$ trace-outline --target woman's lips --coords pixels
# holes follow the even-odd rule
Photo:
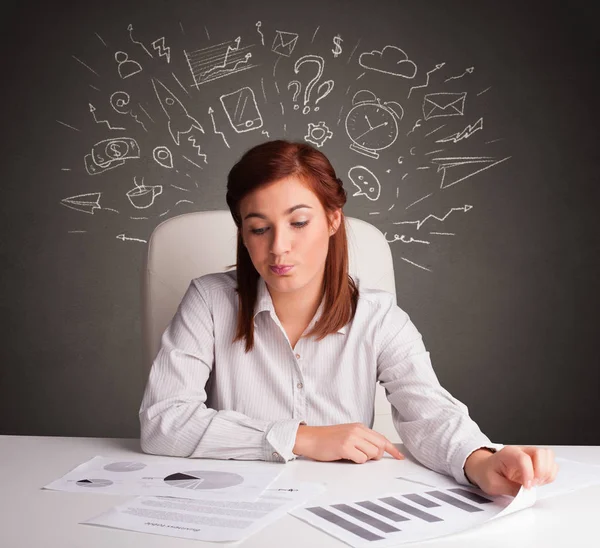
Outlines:
[[[293,265],[286,265],[276,266],[270,265],[270,270],[274,273],[278,275],[283,275],[289,272],[293,267]]]

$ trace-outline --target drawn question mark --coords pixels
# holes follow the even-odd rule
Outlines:
[[[313,89],[322,76],[324,68],[324,60],[322,57],[315,55],[305,55],[297,60],[294,66],[294,72],[298,75],[300,66],[305,63],[316,63],[318,67],[317,73],[309,82],[304,91],[304,103],[303,114],[310,112],[310,107],[308,104]],[[315,105],[332,91],[334,84],[333,80],[328,80],[323,82],[318,86],[317,91],[318,96],[315,102]],[[319,110],[318,106],[314,107],[315,112]],[[321,90],[325,87],[326,89],[322,94]]]
[[[296,87],[296,90],[293,95],[294,106],[294,110],[295,110],[299,109],[299,105],[297,103],[297,98],[300,92],[301,88],[301,83],[298,80],[290,81],[288,85],[288,91],[292,85]]]

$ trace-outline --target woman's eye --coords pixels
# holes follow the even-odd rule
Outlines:
[[[264,234],[266,232],[267,228],[259,228],[255,229],[251,229],[251,231],[253,234],[260,235]]]
[[[303,222],[298,222],[292,223],[292,226],[294,226],[294,228],[301,228],[305,227],[308,223],[308,221],[301,221]]]

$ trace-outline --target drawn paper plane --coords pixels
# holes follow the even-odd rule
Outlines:
[[[62,199],[60,203],[66,207],[79,211],[93,215],[95,209],[101,209],[100,202],[101,192],[94,192],[96,193],[91,193],[79,195]]]

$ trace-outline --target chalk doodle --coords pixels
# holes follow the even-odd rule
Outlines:
[[[464,109],[467,92],[457,93],[449,93],[443,92],[441,93],[434,93],[425,95],[423,102],[422,109],[425,120],[439,117],[464,116]]]
[[[232,128],[238,133],[242,133],[261,128],[263,125],[263,120],[259,110],[254,92],[250,87],[244,87],[236,91],[221,96],[220,101],[226,114]]]
[[[139,186],[135,176],[134,179],[134,188],[126,192],[126,195],[132,206],[138,209],[145,209],[151,207],[154,203],[156,197],[163,193],[163,189],[162,185],[158,185],[150,186],[144,185],[144,180],[142,177],[142,182]]]
[[[336,58],[341,54],[343,50],[342,49],[341,44],[343,40],[339,34],[333,38],[334,48],[331,50],[333,54],[334,58]]]
[[[375,201],[379,199],[381,191],[381,185],[375,174],[366,167],[358,165],[351,168],[348,172],[348,176],[352,183],[358,190],[358,191],[353,194],[354,197],[359,196],[364,196],[371,201]]]
[[[209,107],[208,112],[211,118],[213,127],[213,132],[216,134],[221,135],[222,138],[225,144],[229,149],[231,147],[230,146],[223,132],[222,131],[218,131],[216,127],[216,123],[214,117],[214,111],[212,107]]]
[[[262,23],[261,21],[257,21],[255,25],[258,32],[261,38],[261,45],[265,45],[264,39],[264,35],[260,29],[261,29]]]
[[[401,49],[395,46],[387,45],[380,51],[374,50],[367,52],[363,52],[359,57],[359,65],[367,69],[408,79],[415,78],[417,71],[417,66],[413,61],[409,60],[407,54]]]
[[[436,64],[434,68],[426,73],[426,81],[424,84],[417,86],[412,86],[409,90],[409,92],[407,98],[410,98],[410,96],[413,90],[427,87],[429,84],[430,75],[434,72],[442,68],[445,64],[445,62],[441,62],[443,63]]]
[[[129,237],[125,236],[125,234],[123,233],[118,235],[117,234],[116,239],[122,240],[123,242],[128,241],[133,241],[143,243],[147,243],[147,240]]]
[[[333,137],[333,133],[327,126],[324,121],[320,121],[318,124],[308,123],[308,133],[304,136],[304,140],[320,148],[324,143],[324,142]]]
[[[282,56],[290,57],[296,47],[299,35],[295,33],[277,30],[275,36],[271,49],[275,53]]]
[[[308,114],[312,108],[308,104],[311,98],[311,94],[313,89],[319,81],[324,71],[324,65],[325,63],[323,57],[316,55],[306,55],[299,58],[294,65],[294,72],[298,74],[302,65],[309,63],[315,63],[317,66],[317,73],[308,83],[305,87],[304,94],[304,103],[303,114]],[[321,82],[317,88],[317,98],[315,101],[314,112],[319,110],[317,104],[331,92],[334,87],[334,80],[327,80],[322,82]]]
[[[442,222],[445,222],[450,215],[455,212],[461,212],[465,213],[471,210],[474,207],[466,204],[466,205],[462,207],[452,208],[442,217],[431,214],[420,220],[414,221],[401,221],[393,222],[394,225],[414,225],[418,231],[427,221],[434,220]]]
[[[430,242],[429,241],[421,240],[417,240],[411,237],[405,237],[407,236],[403,234],[401,235],[396,233],[390,241],[387,237],[387,232],[385,232],[384,235],[385,238],[388,243],[393,243],[397,241],[401,241],[403,243],[413,243],[430,244]]]
[[[130,102],[130,97],[128,93],[123,91],[117,91],[112,94],[110,98],[110,103],[114,110],[119,113],[125,115],[130,115],[137,123],[141,125],[143,129],[147,132],[148,131],[144,123],[140,121],[138,117],[129,106]]]
[[[100,205],[101,192],[94,192],[74,196],[62,199],[60,204],[71,209],[93,215],[96,209],[102,209]]]
[[[86,170],[89,175],[95,175],[124,164],[127,159],[140,159],[140,149],[135,139],[126,137],[103,140],[97,143],[92,148],[91,154],[85,155],[84,160]]]
[[[170,63],[171,54],[170,47],[165,45],[165,37],[160,37],[152,42],[152,46],[158,53],[159,57],[166,57],[167,63]]]
[[[238,36],[235,40],[218,44],[188,53],[184,51],[186,59],[197,89],[201,85],[214,80],[235,74],[259,66],[250,63],[253,54],[249,51],[255,45],[251,45],[240,48],[241,37]]]
[[[455,79],[459,79],[463,77],[468,74],[472,74],[474,71],[474,67],[469,67],[461,74],[456,76],[450,77],[444,80],[444,83]]]
[[[481,172],[497,165],[509,159],[511,156],[498,160],[492,157],[458,157],[432,158],[431,162],[438,165],[437,173],[442,172],[442,177],[440,185],[441,190],[447,188],[465,180]]]
[[[164,146],[156,146],[153,151],[153,159],[161,166],[169,169],[173,169],[173,159],[172,154],[168,147]]]
[[[140,46],[145,52],[149,57],[153,58],[153,57],[152,53],[148,50],[142,42],[134,40],[132,35],[133,31],[133,25],[129,24],[127,28],[129,32],[130,40],[135,44]]]
[[[114,57],[118,64],[118,73],[122,79],[126,79],[142,71],[141,65],[136,61],[129,59],[128,54],[122,51],[117,51]]]
[[[125,128],[121,127],[113,126],[106,120],[98,120],[95,113],[96,109],[93,104],[89,103],[89,108],[90,112],[92,115],[95,122],[96,123],[102,123],[106,124],[109,130],[125,130]]]
[[[464,139],[468,138],[476,132],[483,129],[483,117],[480,117],[476,123],[472,125],[468,125],[465,129],[457,133],[444,138],[436,140],[435,142],[438,143],[452,142],[455,143]]]
[[[347,115],[345,122],[346,131],[352,142],[349,149],[375,159],[379,158],[379,151],[390,147],[396,140],[398,136],[398,121],[402,119],[404,112],[402,107],[399,103],[392,101],[381,103],[380,99],[376,97],[374,93],[368,90],[360,90],[353,95],[352,106]]]

